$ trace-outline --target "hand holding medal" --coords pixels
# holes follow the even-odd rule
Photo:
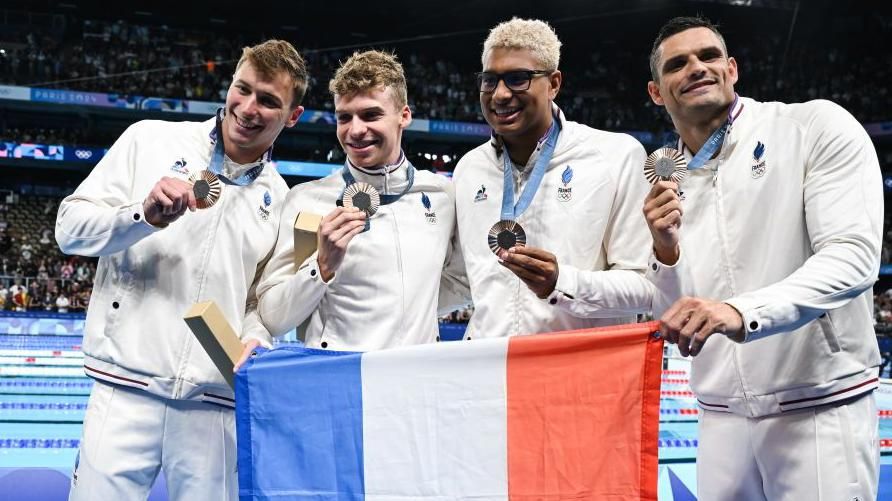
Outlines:
[[[526,234],[522,227],[516,221],[508,220],[501,220],[493,225],[489,231],[488,236],[488,245],[492,252],[498,256],[500,255],[500,251],[507,251],[514,247],[522,247],[526,245]]]
[[[674,148],[664,147],[656,150],[647,157],[644,166],[644,175],[648,182],[653,186],[645,200],[644,212],[647,223],[652,235],[654,251],[658,260],[665,264],[671,265],[675,263],[680,255],[679,244],[679,231],[681,224],[682,209],[679,197],[679,186],[688,174],[688,166],[683,154]]]
[[[644,166],[644,174],[649,183],[653,185],[660,181],[672,181],[679,185],[687,176],[687,163],[683,155],[675,148],[664,147],[656,150],[647,157]]]
[[[190,177],[190,181],[195,199],[197,208],[204,209],[211,207],[219,200],[222,190],[222,184],[217,176],[208,170],[204,170],[199,173]]]
[[[344,192],[343,199],[343,207],[355,207],[364,212],[369,217],[373,216],[377,211],[381,203],[379,192],[371,185],[363,182],[356,182],[347,186]]]
[[[197,207],[192,184],[181,179],[169,177],[162,177],[153,187],[143,203],[143,212],[146,222],[156,227],[165,227],[183,215],[187,209],[194,211]]]

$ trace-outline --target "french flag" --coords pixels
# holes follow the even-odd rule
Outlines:
[[[240,370],[236,378],[239,489],[242,500],[376,500],[380,501],[511,500],[657,500],[657,458],[662,342],[655,334],[655,322],[571,332],[434,344],[365,353],[349,353],[287,347],[261,352]]]

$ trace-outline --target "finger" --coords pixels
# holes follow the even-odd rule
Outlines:
[[[672,181],[661,180],[654,184],[651,188],[645,200],[652,200],[657,198],[667,192],[678,192],[678,184]]]
[[[355,231],[358,233],[362,231],[365,227],[365,221],[352,221],[343,225],[327,236],[328,241],[337,246],[343,238],[348,234]]]
[[[716,332],[717,325],[712,322],[706,322],[699,331],[699,332],[694,335],[691,341],[690,348],[690,352],[691,356],[695,356],[699,354],[708,338]]]
[[[162,191],[156,187],[150,194],[149,197],[152,205],[158,209],[162,214],[167,209],[173,205],[173,201],[168,197]]]
[[[691,346],[692,340],[696,334],[700,332],[707,320],[706,315],[703,311],[695,311],[688,320],[683,328],[679,331],[678,344],[680,351],[684,357],[691,355]]]
[[[366,213],[356,208],[343,208],[341,212],[331,219],[323,230],[324,233],[331,233],[337,230],[344,225],[350,222],[357,221],[364,221],[367,217]]]
[[[336,243],[337,246],[342,249],[346,249],[350,241],[357,235],[361,233],[364,229],[364,223],[360,223],[358,226],[346,232]]]
[[[664,230],[676,226],[676,227],[680,226],[681,220],[681,214],[677,211],[668,214],[662,218],[658,219],[653,222],[653,228],[657,230]]]
[[[530,256],[522,255],[514,250],[507,252],[503,260],[507,263],[510,264],[525,268],[531,272],[541,275],[546,275],[549,263]]]
[[[675,200],[671,200],[655,208],[648,214],[655,219],[661,218],[674,211],[681,214],[683,209],[680,201],[676,199]]]
[[[667,325],[672,330],[679,331],[685,324],[690,314],[691,306],[686,298],[682,298],[674,303],[663,315],[661,318],[661,322]]]
[[[171,200],[171,205],[168,207],[167,214],[177,214],[183,212],[186,206],[187,194],[191,192],[191,188],[186,189],[181,185],[174,183],[163,183],[158,186],[169,200]]]
[[[673,191],[666,191],[644,203],[644,214],[650,214],[660,209],[660,208],[673,203],[681,205],[681,200],[678,199],[678,195]]]
[[[254,351],[259,344],[255,341],[249,341],[245,346],[241,355],[234,365],[233,369],[233,373],[236,373],[241,366],[245,363],[254,352]]]
[[[543,249],[529,246],[517,246],[510,249],[510,252],[516,254],[529,257],[538,261],[551,262],[557,261],[555,255]]]
[[[542,279],[541,275],[532,272],[521,266],[511,263],[507,261],[503,261],[501,264],[510,271],[523,280],[527,280],[537,282]]]
[[[661,334],[669,343],[679,343],[680,333],[681,329],[685,326],[690,316],[690,312],[693,304],[689,298],[682,298],[672,305],[664,314],[661,318]]]

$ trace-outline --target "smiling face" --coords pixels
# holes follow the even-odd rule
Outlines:
[[[655,103],[665,107],[674,120],[689,121],[700,121],[709,120],[717,114],[724,112],[734,99],[734,84],[738,81],[737,65],[734,58],[727,57],[720,40],[709,28],[697,27],[680,32],[665,39],[660,46],[657,68],[660,80],[648,82],[648,92]]]
[[[291,77],[286,72],[279,72],[271,79],[265,79],[261,77],[250,62],[244,62],[237,71],[227,94],[224,117],[222,127],[226,152],[230,159],[239,163],[247,163],[258,159],[273,143],[283,128],[294,126],[303,111],[302,105],[292,109],[294,93]]]
[[[375,168],[394,163],[399,159],[402,131],[411,123],[411,111],[407,105],[399,106],[393,94],[393,89],[386,87],[379,87],[352,95],[335,95],[335,113],[337,121],[337,137],[351,163],[356,166],[366,168]]]
[[[522,91],[511,91],[501,80],[493,92],[480,92],[481,109],[486,120],[496,133],[510,142],[514,139],[526,139],[530,138],[534,141],[545,134],[551,122],[552,102],[559,90],[562,78],[560,71],[555,71],[549,75],[539,76],[532,78],[529,89]],[[530,50],[496,47],[487,53],[482,71],[499,74],[517,70],[544,70]]]

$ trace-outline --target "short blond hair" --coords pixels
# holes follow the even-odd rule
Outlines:
[[[407,85],[403,68],[394,54],[375,50],[361,52],[355,52],[352,56],[342,63],[329,83],[329,89],[333,96],[351,96],[382,87],[391,89],[398,108],[406,107],[407,101]]]
[[[483,45],[481,61],[485,66],[487,56],[492,49],[499,48],[529,50],[543,68],[528,68],[535,70],[539,69],[550,71],[558,70],[561,43],[552,27],[544,21],[533,19],[523,19],[514,17],[509,21],[500,23],[491,30]]]
[[[272,39],[250,47],[244,47],[240,58],[236,66],[236,73],[245,62],[249,62],[261,77],[266,80],[273,80],[279,72],[284,72],[291,78],[293,87],[293,97],[291,105],[292,110],[297,108],[303,100],[308,84],[308,73],[305,60],[291,43],[286,41]]]

